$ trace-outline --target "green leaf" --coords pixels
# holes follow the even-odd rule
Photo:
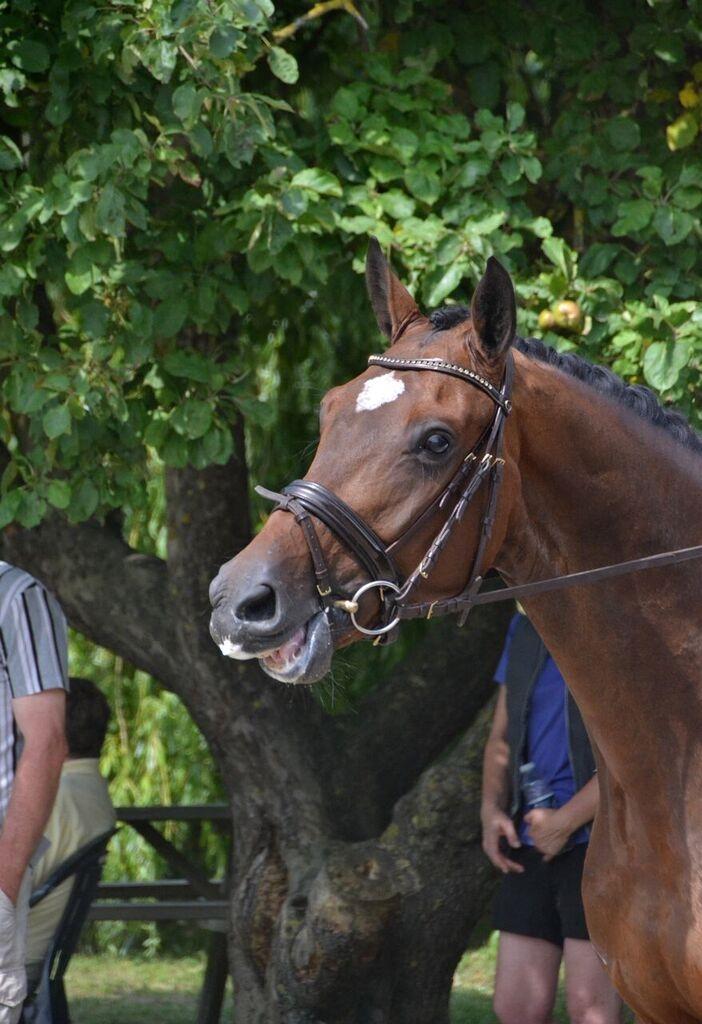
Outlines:
[[[335,93],[332,102],[332,110],[341,116],[349,120],[354,120],[362,110],[356,90],[352,87],[343,87]]]
[[[464,188],[470,188],[481,178],[488,174],[492,166],[491,161],[485,156],[476,156],[468,159],[462,168],[458,178],[458,184]]]
[[[690,112],[686,112],[679,117],[671,124],[667,126],[666,135],[668,146],[673,152],[687,147],[694,141],[699,131],[699,127],[696,117]]]
[[[106,331],[109,319],[109,315],[107,310],[103,304],[97,301],[90,301],[83,306],[80,311],[82,325],[83,329],[88,336],[95,339],[103,337]]]
[[[52,480],[49,484],[47,490],[47,498],[50,504],[54,507],[62,510],[67,508],[70,502],[71,496],[71,488],[69,484],[66,480]]]
[[[83,479],[78,486],[73,488],[71,494],[71,498],[68,507],[69,518],[75,522],[87,519],[94,513],[97,507],[99,499],[99,492],[91,480],[87,479]]]
[[[637,148],[640,142],[640,130],[638,124],[630,118],[624,117],[619,117],[608,122],[604,130],[604,135],[615,150],[620,151],[628,151]]]
[[[561,272],[567,281],[571,279],[573,268],[573,259],[563,239],[554,236],[543,240],[541,246],[542,250],[546,256]]]
[[[465,266],[460,263],[454,263],[444,273],[430,291],[427,297],[427,303],[431,306],[438,306],[447,296],[451,294],[460,283],[465,272]]]
[[[13,53],[13,62],[24,71],[32,73],[41,73],[48,69],[50,61],[50,56],[47,47],[42,43],[29,39],[23,39]]]
[[[95,223],[97,228],[105,234],[121,238],[125,233],[125,197],[113,184],[107,183],[101,193],[95,209]]]
[[[82,264],[80,268],[69,266],[64,276],[67,285],[70,291],[74,295],[79,296],[83,294],[96,283],[100,280],[100,274],[98,268],[88,264]]]
[[[177,50],[175,45],[162,39],[156,39],[145,47],[140,55],[144,64],[153,76],[159,81],[163,83],[169,82],[176,64]]]
[[[172,98],[173,109],[177,117],[184,122],[190,122],[196,119],[200,110],[202,98],[196,89],[191,84],[183,84],[174,91]]]
[[[413,199],[396,188],[380,195],[379,201],[384,211],[390,216],[398,220],[403,220],[413,215],[415,208],[415,203]]]
[[[46,510],[46,504],[36,491],[25,491],[22,495],[22,499],[18,508],[16,516],[17,521],[27,529],[31,529],[37,526],[43,517]]]
[[[312,166],[295,174],[291,182],[292,187],[306,188],[321,195],[342,196],[342,190],[338,180],[332,173]]]
[[[618,218],[612,227],[612,234],[616,237],[620,237],[643,229],[649,224],[654,213],[654,205],[650,200],[643,198],[632,199],[620,203],[617,208]]]
[[[702,163],[693,163],[685,166],[680,173],[679,182],[680,186],[694,186],[702,188]]]
[[[192,439],[200,438],[209,431],[212,421],[212,406],[206,401],[195,399],[186,399],[172,414],[170,422],[174,429],[180,434]]]
[[[643,362],[644,375],[648,383],[654,388],[660,391],[670,390],[678,381],[681,371],[687,366],[690,355],[690,349],[688,344],[684,342],[670,342],[655,341],[647,348]]]
[[[188,304],[185,298],[182,297],[163,301],[154,311],[154,331],[157,336],[167,338],[175,336],[183,326],[188,312]]]
[[[144,432],[143,439],[145,444],[154,448],[160,450],[169,432],[170,428],[167,420],[162,417],[157,419],[152,419]]]
[[[419,144],[419,137],[409,129],[399,128],[392,131],[390,139],[390,146],[394,153],[400,160],[403,164],[407,164],[416,154]]]
[[[2,529],[15,519],[23,497],[23,492],[18,487],[3,496],[0,502],[0,529]]]
[[[174,376],[184,378],[202,383],[209,383],[214,367],[211,361],[196,352],[185,349],[177,349],[166,354],[163,361],[164,369]]]
[[[269,52],[268,57],[268,63],[270,68],[274,75],[286,84],[293,84],[298,81],[299,73],[298,65],[294,56],[280,47],[273,46]]]
[[[308,205],[308,195],[300,189],[291,187],[284,192],[281,199],[281,204],[283,209],[290,217],[295,218],[299,217],[306,212]]]
[[[22,154],[13,140],[6,136],[0,136],[0,171],[7,171],[16,169],[22,166]]]
[[[67,405],[54,405],[43,414],[42,423],[45,434],[52,440],[64,434],[70,433],[71,427],[71,416]]]
[[[677,188],[672,197],[673,204],[685,210],[690,210],[696,208],[702,201],[702,190],[698,188],[688,187]]]
[[[593,243],[586,252],[580,262],[581,273],[587,277],[598,277],[606,271],[620,251],[620,246],[610,243]]]
[[[691,214],[671,206],[657,207],[653,221],[654,228],[667,246],[675,245],[684,240],[694,227],[695,219]]]
[[[507,122],[508,128],[512,131],[517,131],[523,124],[525,117],[525,109],[520,103],[511,101],[507,105]]]
[[[209,40],[209,45],[210,53],[217,59],[225,59],[230,55],[237,45],[239,40],[243,38],[243,34],[237,29],[230,25],[226,25],[215,29],[212,33]]]
[[[441,183],[437,174],[425,163],[420,161],[418,165],[407,170],[404,175],[404,179],[409,189],[417,199],[429,205],[433,205],[441,194]]]
[[[643,180],[643,188],[645,195],[649,198],[655,199],[660,196],[662,190],[664,177],[662,168],[655,165],[640,167],[635,174]]]

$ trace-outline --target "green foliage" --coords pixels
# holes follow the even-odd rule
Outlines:
[[[369,232],[396,252],[396,261],[423,303],[440,304],[475,281],[490,253],[498,254],[518,278],[525,329],[536,330],[536,315],[565,300],[580,305],[582,326],[547,327],[549,340],[611,362],[629,378],[646,380],[696,415],[694,388],[701,344],[699,323],[688,306],[698,287],[702,163],[699,138],[701,72],[699,0],[636,7],[617,0],[602,18],[589,4],[542,0],[532,17],[515,0],[495,10],[404,0],[390,16],[372,9],[368,49],[356,44],[357,23],[340,15],[315,23],[279,45],[274,32],[298,11],[266,0],[156,0],[149,4],[19,1],[0,3],[0,90],[2,101],[0,220],[0,357],[3,367],[2,437],[14,456],[0,492],[0,521],[34,525],[53,506],[75,521],[117,506],[143,507],[152,451],[169,466],[225,462],[232,452],[231,423],[238,412],[248,419],[253,453],[282,468],[293,452],[269,437],[285,423],[287,440],[308,434],[318,392],[360,364],[372,342],[371,323],[352,270],[359,271]]]

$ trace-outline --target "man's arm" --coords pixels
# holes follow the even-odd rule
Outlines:
[[[582,826],[592,821],[597,811],[599,802],[599,785],[597,775],[593,775],[589,782],[577,792],[569,802],[557,809],[542,808],[533,810],[524,816],[529,826],[530,833],[536,847],[544,856],[544,860],[553,859],[565,846],[570,836]]]
[[[16,724],[24,739],[24,745],[13,783],[10,802],[0,835],[0,887],[14,904],[17,900],[23,875],[41,837],[52,808],[58,785],[61,768],[67,752],[65,733],[65,691],[53,688],[40,693],[14,699],[12,705]]]
[[[521,845],[512,821],[505,812],[509,795],[509,748],[507,742],[507,707],[505,686],[500,686],[498,699],[490,733],[484,752],[481,815],[483,834],[483,849],[493,864],[504,873],[512,871],[520,873],[524,870],[522,866],[506,857],[500,848],[500,842],[503,835],[512,848],[517,848]]]

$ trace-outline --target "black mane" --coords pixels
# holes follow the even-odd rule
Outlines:
[[[702,455],[702,437],[677,410],[664,407],[653,392],[645,386],[627,384],[608,368],[593,364],[581,357],[570,352],[562,353],[534,338],[527,339],[517,338],[514,347],[529,358],[550,365],[593,388],[596,392],[631,410],[647,422],[664,430],[683,446]],[[469,319],[471,311],[466,307],[457,305],[443,308],[430,313],[429,320],[436,331],[448,330]]]

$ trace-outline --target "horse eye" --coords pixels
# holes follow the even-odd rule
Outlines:
[[[437,432],[432,432],[423,439],[422,444],[423,449],[435,455],[444,455],[450,447],[451,441],[445,434]]]

